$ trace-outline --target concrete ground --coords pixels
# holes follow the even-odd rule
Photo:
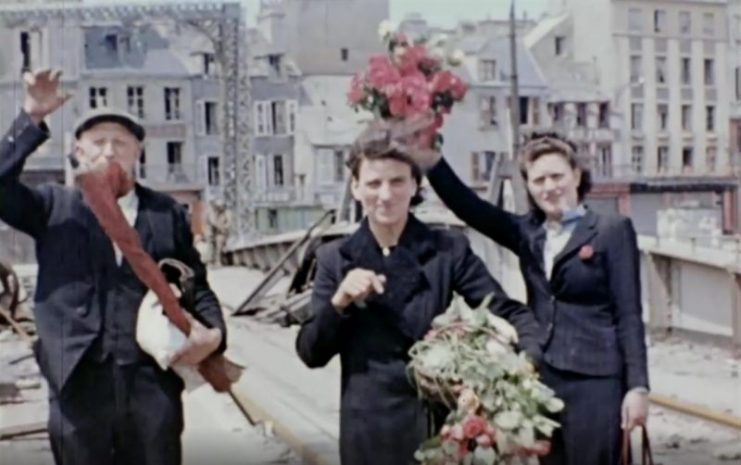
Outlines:
[[[211,464],[216,465],[279,463],[292,465],[300,463],[338,464],[339,390],[339,365],[336,359],[323,369],[309,371],[298,359],[293,348],[297,327],[283,328],[258,323],[245,317],[229,318],[229,357],[247,366],[247,371],[234,390],[239,398],[262,424],[254,427],[241,415],[229,396],[217,394],[205,387],[185,395],[186,429],[183,437],[185,465]],[[740,363],[727,350],[675,340],[651,341],[649,348],[651,382],[653,391],[720,411],[741,415],[741,382],[739,378]],[[652,406],[649,425],[657,465],[724,465],[741,464],[741,432]],[[0,390],[21,380],[26,384],[12,403],[0,403],[0,428],[13,424],[44,420],[46,416],[46,392],[32,358],[10,366],[10,361],[30,352],[14,335],[0,332]],[[232,268],[223,268],[210,272],[210,280],[225,309],[236,308],[259,281],[261,274],[254,271]],[[0,441],[0,465],[44,465],[52,463],[48,443],[43,433],[11,441]]]

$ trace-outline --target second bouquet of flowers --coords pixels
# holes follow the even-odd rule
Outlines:
[[[422,397],[432,402],[442,402],[451,410],[439,434],[422,444],[416,455],[418,461],[426,465],[474,464],[489,465],[505,465],[523,458],[544,455],[549,451],[550,443],[547,439],[559,425],[548,416],[563,409],[563,402],[554,396],[553,391],[542,383],[523,353],[517,354],[514,347],[517,341],[517,331],[505,320],[490,313],[487,300],[474,310],[470,308],[460,299],[456,299],[446,312],[435,319],[431,330],[422,341],[417,342],[410,351],[411,359],[408,370]]]

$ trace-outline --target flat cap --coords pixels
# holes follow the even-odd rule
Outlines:
[[[97,124],[105,122],[112,122],[117,123],[123,126],[128,130],[141,142],[145,136],[145,131],[138,118],[124,111],[113,108],[104,107],[90,110],[84,113],[74,124],[74,134],[76,139],[79,139],[82,133],[90,129]]]

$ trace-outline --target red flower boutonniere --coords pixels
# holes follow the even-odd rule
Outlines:
[[[593,257],[594,253],[594,248],[590,245],[583,245],[579,251],[578,255],[581,260],[585,261],[589,260]]]

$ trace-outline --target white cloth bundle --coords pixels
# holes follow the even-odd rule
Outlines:
[[[174,325],[170,321],[164,313],[161,305],[154,292],[148,291],[139,307],[136,328],[136,340],[142,350],[154,358],[160,368],[164,370],[171,368],[184,380],[188,391],[195,389],[206,382],[194,367],[184,365],[172,364],[175,357],[186,345],[187,337]]]

